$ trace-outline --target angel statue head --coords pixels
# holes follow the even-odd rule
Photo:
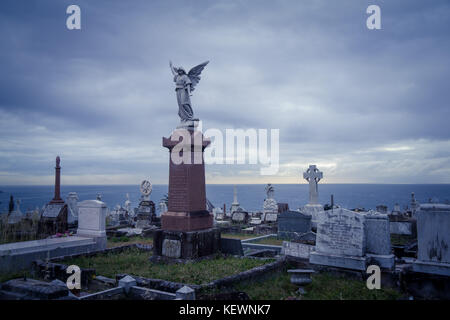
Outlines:
[[[185,70],[181,67],[177,68],[177,74],[181,76],[184,74],[186,74]]]
[[[178,115],[180,116],[181,122],[186,122],[196,120],[198,120],[193,118],[193,112],[190,99],[191,94],[200,80],[200,75],[205,66],[210,62],[207,61],[194,67],[186,74],[185,70],[181,67],[177,68],[173,66],[171,61],[170,63],[170,67],[174,77],[176,95],[179,108]]]

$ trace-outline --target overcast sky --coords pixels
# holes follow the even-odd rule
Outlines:
[[[167,184],[169,154],[161,144],[162,135],[168,137],[179,121],[173,79],[168,64],[169,60],[188,69],[206,60],[210,60],[192,97],[194,115],[203,121],[203,128],[280,129],[280,169],[275,176],[261,176],[259,165],[206,165],[207,183],[303,183],[302,174],[309,164],[316,164],[324,173],[324,183],[450,183],[450,58],[450,4],[449,0],[417,1],[331,1],[258,1],[254,0],[194,1],[86,1],[2,0],[0,6],[0,184],[53,184],[54,158],[60,154],[63,184],[137,184],[146,177],[156,184]],[[75,3],[81,7],[81,30],[67,30],[66,25],[66,7]],[[366,9],[370,3],[381,6],[381,30],[368,30]]]

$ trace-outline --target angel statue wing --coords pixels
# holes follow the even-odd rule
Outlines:
[[[200,64],[194,67],[188,72],[188,76],[190,79],[192,83],[191,87],[191,91],[194,91],[195,86],[197,85],[201,78],[200,79],[200,75],[202,71],[209,62],[210,61],[206,61],[206,62]]]

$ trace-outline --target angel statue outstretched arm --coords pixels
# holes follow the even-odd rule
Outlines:
[[[200,80],[200,75],[205,66],[210,62],[208,61],[194,67],[186,74],[185,70],[181,67],[177,68],[173,66],[171,60],[169,64],[174,77],[174,81],[176,84],[176,88],[175,88],[179,110],[178,114],[182,121],[186,121],[193,120],[193,111],[191,105],[190,99],[191,93]]]
[[[177,75],[177,71],[176,70],[173,66],[172,61],[169,61],[170,68],[172,72],[172,73],[175,77]]]

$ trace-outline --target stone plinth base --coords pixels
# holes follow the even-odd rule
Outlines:
[[[331,255],[323,254],[315,252],[311,252],[309,260],[310,264],[315,264],[319,265],[336,267],[353,270],[357,270],[366,271],[366,258],[364,257],[349,256]]]
[[[168,211],[161,215],[161,229],[169,231],[195,231],[209,229],[213,227],[213,223],[214,217],[208,211],[204,210],[205,211],[189,212],[174,212]]]
[[[394,269],[395,265],[395,258],[394,254],[385,255],[381,255],[371,254],[367,253],[366,255],[369,261],[368,264],[373,264],[377,265],[381,268],[390,270]]]
[[[150,261],[173,260],[192,260],[217,253],[220,248],[220,231],[217,227],[204,230],[196,231],[176,231],[158,230],[153,233],[153,256]]]
[[[450,264],[447,263],[431,262],[422,261],[417,259],[413,262],[412,267],[412,271],[416,272],[431,274],[447,276],[450,276]]]
[[[317,229],[317,222],[319,218],[320,213],[324,211],[324,207],[320,204],[308,204],[299,210],[302,212],[306,214],[310,214],[312,217],[311,226],[313,229]]]

